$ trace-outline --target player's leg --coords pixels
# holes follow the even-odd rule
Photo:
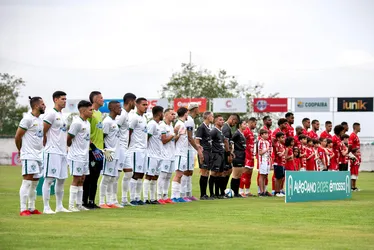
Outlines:
[[[186,202],[181,196],[181,180],[182,182],[183,173],[186,169],[187,159],[186,157],[178,156],[176,156],[176,162],[175,160],[176,166],[176,174],[173,179],[172,184],[172,194],[171,198],[173,202]]]
[[[44,206],[43,213],[48,214],[55,214],[55,213],[51,208],[49,203],[50,201],[50,189],[52,185],[57,173],[56,173],[59,163],[54,155],[49,153],[45,153],[44,155],[43,164],[43,172],[44,180],[42,188],[42,194]]]
[[[168,203],[175,203],[170,199],[168,197],[168,193],[170,185],[170,181],[172,176],[172,173],[175,172],[175,162],[174,160],[170,162],[170,166],[166,176],[165,178],[163,190],[163,200],[167,201],[165,202]]]
[[[59,155],[59,164],[60,168],[59,169],[58,174],[56,177],[55,186],[56,206],[56,212],[70,212],[69,210],[63,207],[64,187],[65,180],[68,178],[68,166],[66,156],[62,155]]]
[[[186,196],[188,200],[193,201],[197,201],[198,199],[192,195],[192,178],[194,170],[195,165],[195,161],[196,155],[194,151],[189,151],[189,159],[188,159],[186,175],[187,176],[186,191]]]
[[[36,194],[36,190],[39,180],[42,175],[43,170],[42,169],[42,163],[39,161],[29,161],[31,165],[31,171],[29,171],[29,173],[33,172],[34,173],[33,176],[30,189],[29,190],[28,203],[28,207],[30,211],[31,214],[40,214],[42,213],[35,208]]]
[[[69,210],[73,212],[78,212],[80,211],[76,206],[78,194],[78,187],[80,184],[82,176],[82,170],[79,166],[79,162],[69,161],[69,165],[70,173],[73,177],[72,183],[70,187],[69,198]]]
[[[33,177],[34,174],[30,174],[31,168],[30,164],[31,164],[29,160],[22,160],[22,172],[23,180],[20,189],[19,193],[20,197],[20,215],[23,216],[30,216],[31,214],[29,210],[27,208],[27,202],[29,195],[32,183]]]
[[[163,160],[161,164],[160,174],[157,181],[157,200],[161,203],[165,203],[165,201],[167,198],[164,200],[163,192],[164,190],[165,183],[168,172],[168,168],[170,168],[171,162],[172,161]]]
[[[152,179],[151,178],[150,187],[150,199],[152,204],[165,204],[165,202],[161,201],[160,203],[157,199],[157,181],[159,177],[162,163],[162,161],[161,159],[157,159],[156,170]]]
[[[76,205],[78,210],[83,211],[90,210],[82,205],[83,201],[83,187],[85,179],[86,176],[90,175],[89,168],[89,163],[87,162],[81,162],[77,165],[81,166],[82,171],[82,175],[79,179],[77,196]],[[96,205],[95,204],[94,209]]]
[[[204,159],[202,163],[200,163],[200,159],[198,158],[199,165],[200,171],[200,178],[199,182],[200,188],[200,200],[208,200],[209,198],[209,196],[207,194],[207,189],[209,176],[209,172],[211,168],[211,152],[205,151],[203,151],[203,153]]]
[[[146,159],[145,152],[136,152],[135,156],[136,158],[136,170],[134,170],[134,177],[137,181],[136,186],[136,191],[135,198],[137,202],[137,205],[144,205],[144,203],[141,199],[141,195],[143,184],[143,178],[146,171]]]
[[[133,172],[133,167],[131,164],[130,158],[130,154],[124,151],[120,153],[121,154],[124,160],[122,161],[120,157],[120,162],[124,163],[123,164],[123,172],[124,172],[122,180],[122,201],[121,206],[132,205],[128,202],[127,198],[128,192],[130,188],[130,182],[132,178]]]
[[[234,193],[234,197],[241,197],[239,194],[239,190],[241,182],[241,178],[243,170],[243,167],[239,164],[235,164],[232,169],[232,177],[231,181],[230,186]]]
[[[122,208],[123,206],[119,204],[118,197],[118,181],[119,181],[122,170],[122,169],[119,164],[119,160],[117,159],[115,159],[115,170],[114,179],[112,185],[112,194],[111,201],[113,205],[113,207]]]

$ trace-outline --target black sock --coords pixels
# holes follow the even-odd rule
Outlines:
[[[224,177],[225,179],[225,190],[227,186],[230,178],[230,175]]]
[[[226,177],[220,177],[221,181],[220,186],[221,196],[224,196],[225,194],[225,190],[227,186]]]
[[[231,188],[236,196],[239,195],[240,179],[236,179],[232,178],[231,181]]]
[[[216,177],[211,175],[209,179],[209,186],[210,196],[214,196],[214,186]]]
[[[216,177],[215,180],[215,194],[216,196],[220,196],[220,187],[222,178],[220,177]]]
[[[201,196],[202,198],[205,194],[206,196],[206,190],[208,182],[208,177],[206,176],[200,176],[200,188]]]

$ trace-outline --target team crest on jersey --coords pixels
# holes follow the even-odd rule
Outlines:
[[[82,170],[82,168],[81,167],[77,167],[77,171],[79,174]]]
[[[60,118],[56,118],[56,121],[62,120]]]
[[[57,170],[54,168],[50,171],[54,174],[55,174]]]
[[[110,174],[113,170],[113,168],[109,168],[109,169]]]
[[[36,165],[31,165],[32,172],[33,171],[37,170],[36,169]]]
[[[146,125],[142,131],[145,133],[147,133],[147,128]]]
[[[164,166],[166,170],[167,169],[170,167],[167,165]]]
[[[64,125],[60,128],[61,131],[66,132],[67,131],[67,127],[66,124],[62,124]]]
[[[34,123],[36,124],[33,124],[33,128],[34,127],[38,126],[38,123]]]
[[[103,129],[103,126],[102,122],[98,122],[96,126],[98,129]]]
[[[42,138],[43,137],[43,133],[42,130],[38,130],[35,134],[36,137]]]
[[[90,134],[87,133],[84,138],[84,140],[89,141],[90,141]]]

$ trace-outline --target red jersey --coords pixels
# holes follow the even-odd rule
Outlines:
[[[326,131],[324,131],[320,134],[320,138],[323,138],[332,139],[332,135]]]
[[[286,162],[285,155],[285,149],[284,145],[276,141],[273,146],[274,158],[274,164],[276,165],[285,166]],[[284,153],[281,155],[277,153],[279,153]]]
[[[347,150],[347,146],[342,142],[341,141],[340,149],[341,155],[340,153],[339,160],[339,164],[347,164],[348,162],[348,155],[344,156],[343,157],[342,152]]]
[[[288,122],[287,124],[287,128],[286,137],[294,137],[294,129]]]
[[[291,157],[292,155],[292,159],[287,159],[286,162],[285,169],[290,171],[294,171],[295,170],[294,166],[293,155],[293,151],[292,147],[290,148],[289,146],[286,151],[287,151],[287,157]]]
[[[299,171],[300,169],[301,168],[302,168],[301,158],[294,158],[294,165],[295,171]]]
[[[303,127],[302,134],[303,134],[307,136],[308,136],[308,131],[304,128]]]
[[[361,161],[361,154],[359,153],[355,153],[357,154],[354,154],[356,158],[356,160],[354,160],[350,159],[350,167],[351,175],[354,176],[358,176],[359,172],[359,168]]]
[[[245,160],[245,165],[251,167],[255,166],[254,165],[254,150],[255,140],[253,132],[248,128],[247,129],[243,131],[244,136],[246,140]]]
[[[313,139],[318,139],[319,138],[317,133],[315,131],[311,130],[310,132],[309,130],[308,136]]]
[[[268,140],[270,144],[270,146],[272,146],[272,142],[273,136],[272,138],[273,132],[265,126],[261,129],[263,129],[267,131],[269,135]],[[262,139],[261,138],[260,134],[259,136],[258,134],[258,140]]]
[[[276,135],[279,131],[280,132],[284,133],[287,138],[287,130],[286,129],[284,130],[280,130],[280,128],[279,127],[275,129],[272,134],[272,139],[275,140],[276,139]]]
[[[301,157],[300,156],[301,166],[302,168],[306,168],[306,155],[303,154],[306,154],[306,148],[305,146],[300,144],[299,148],[300,154],[301,155],[305,155]]]
[[[356,133],[353,132],[350,134],[349,141],[348,145],[351,146],[351,149],[355,149],[356,148],[360,149],[360,142],[359,138]]]
[[[294,138],[294,146],[300,148],[301,143],[297,135],[295,135]]]
[[[310,147],[306,147],[306,170],[309,171],[315,171],[315,156],[311,156],[314,154],[314,148]]]
[[[338,136],[334,135],[332,138],[333,146],[333,156],[330,160],[330,169],[333,170],[337,170],[338,168],[339,159],[340,155],[340,150],[342,141],[341,140]]]

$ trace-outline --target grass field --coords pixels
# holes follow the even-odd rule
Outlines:
[[[21,180],[19,167],[0,167],[0,191],[1,197],[0,218],[0,249],[167,249],[286,249],[374,249],[374,173],[361,173],[359,183],[362,191],[354,193],[351,200],[325,202],[290,203],[285,204],[283,199],[271,197],[206,201],[169,205],[130,207],[122,209],[105,209],[76,213],[19,217],[19,188]],[[194,176],[194,194],[198,196],[198,172]],[[66,185],[64,203],[67,207],[69,185]],[[42,210],[42,198],[37,197],[37,208]],[[51,205],[55,208],[53,195]],[[254,175],[252,183],[256,183]]]

